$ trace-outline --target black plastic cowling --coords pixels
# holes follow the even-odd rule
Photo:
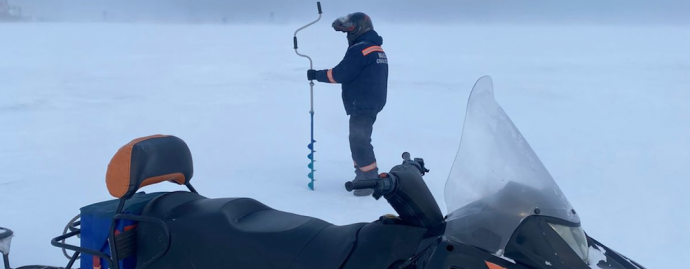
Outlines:
[[[394,178],[394,188],[392,192],[382,195],[396,211],[402,220],[411,225],[419,227],[431,228],[443,222],[443,215],[436,201],[428,187],[424,181],[422,175],[428,171],[424,166],[423,159],[417,157],[414,161],[404,156],[405,161],[400,165],[393,167],[388,174],[389,177]]]

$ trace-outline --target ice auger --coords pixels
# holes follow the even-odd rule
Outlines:
[[[317,140],[314,140],[314,120],[313,97],[313,88],[314,84],[313,80],[310,80],[310,111],[309,111],[311,118],[311,137],[310,142],[308,145],[310,152],[307,157],[311,162],[307,165],[311,172],[307,175],[310,179],[310,183],[308,183],[308,187],[312,190],[314,190],[314,180],[315,182],[314,173],[315,172],[314,165],[314,155],[315,151],[314,148],[314,144]],[[319,15],[316,20],[296,30],[293,39],[294,47],[296,54],[302,57],[309,59],[310,65],[310,69],[313,69],[313,61],[309,56],[298,53],[297,31],[298,32],[318,22],[321,18],[322,11],[320,2],[317,2],[317,6]]]

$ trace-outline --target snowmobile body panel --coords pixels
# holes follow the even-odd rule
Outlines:
[[[427,259],[421,259],[417,264],[417,269],[533,269],[515,263],[515,262],[503,257],[499,257],[475,247],[457,243],[442,237],[439,243],[433,246],[428,250]]]
[[[591,258],[593,268],[597,268],[594,264],[595,262],[598,268],[614,269],[646,269],[643,266],[623,255],[617,252],[603,244],[593,238],[588,236],[588,243],[600,256],[597,258]]]
[[[356,247],[342,268],[347,269],[372,268],[388,268],[394,264],[401,264],[414,255],[417,248],[427,232],[428,229],[411,226],[396,224],[387,224],[379,222],[374,222],[361,228],[357,237]]]

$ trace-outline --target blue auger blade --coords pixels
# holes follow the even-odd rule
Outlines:
[[[314,160],[314,153],[313,146],[314,146],[313,142],[309,144],[308,147],[311,151],[311,153],[309,153],[307,157],[311,161],[308,165],[308,167],[311,171],[308,175],[308,176],[311,180],[311,181],[308,185],[308,187],[312,190],[314,190]]]

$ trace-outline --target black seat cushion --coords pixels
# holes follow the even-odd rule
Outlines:
[[[247,198],[233,198],[209,199],[197,194],[186,192],[173,192],[154,199],[143,210],[142,215],[161,219],[168,225],[171,237],[171,246],[165,256],[152,264],[148,268],[339,268],[353,249],[357,232],[365,224],[356,224],[345,226],[335,226],[322,220],[275,210],[255,200]],[[139,266],[162,250],[162,242],[166,238],[161,228],[149,223],[140,223],[137,233],[138,244],[137,257]]]

